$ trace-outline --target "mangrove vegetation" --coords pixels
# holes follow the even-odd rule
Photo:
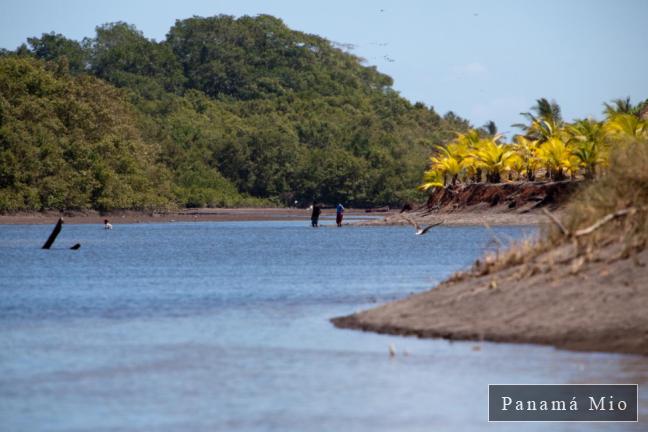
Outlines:
[[[94,36],[78,42],[52,32],[30,38],[14,51],[0,52],[0,211],[59,209],[162,209],[172,207],[268,205],[302,205],[314,199],[330,203],[341,201],[353,206],[396,204],[414,198],[430,152],[459,133],[468,132],[469,123],[451,112],[442,116],[423,103],[410,104],[393,89],[393,80],[324,38],[288,29],[278,18],[265,15],[235,19],[231,16],[197,17],[177,21],[162,42],[148,39],[132,25],[119,22],[98,26]]]

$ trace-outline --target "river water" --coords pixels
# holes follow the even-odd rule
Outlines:
[[[648,407],[648,361],[638,356],[563,351],[541,346],[485,343],[442,341],[387,336],[333,328],[328,319],[429,288],[455,271],[466,266],[492,245],[493,232],[501,240],[534,234],[532,228],[437,227],[425,236],[414,236],[412,227],[309,228],[309,221],[274,221],[266,222],[223,222],[116,225],[110,232],[97,225],[65,225],[52,251],[40,250],[52,226],[32,225],[0,226],[0,431],[376,431],[571,430],[647,431],[641,416]],[[640,423],[517,424],[487,423],[487,387],[489,383],[640,383]],[[77,252],[66,249],[77,241],[83,245]],[[398,353],[393,359],[387,354],[391,343]]]

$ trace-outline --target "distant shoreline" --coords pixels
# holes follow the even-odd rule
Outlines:
[[[0,215],[0,224],[47,224],[54,223],[62,216],[67,224],[101,224],[105,218],[114,224],[127,223],[164,223],[177,222],[232,221],[277,220],[310,220],[310,211],[306,209],[284,208],[188,208],[174,211],[160,212],[128,210],[121,210],[109,212],[101,212],[92,210],[78,211],[59,211],[29,212]],[[333,210],[324,210],[323,215],[335,214]],[[361,211],[350,212],[355,214]]]
[[[127,210],[110,212],[86,211],[61,211],[27,212],[11,214],[0,214],[0,225],[31,224],[54,224],[61,216],[69,224],[102,224],[104,219],[109,219],[112,224],[191,222],[220,221],[259,221],[302,220],[310,222],[310,211],[306,209],[286,208],[203,208],[199,209],[187,209],[165,212],[152,212]],[[445,225],[463,225],[472,226],[495,225],[536,225],[543,221],[542,216],[536,213],[528,213],[522,214],[511,212],[480,210],[463,210],[455,212],[421,214],[417,212],[407,214],[421,223],[426,223],[442,219]],[[371,212],[363,209],[346,209],[345,214],[345,226],[370,226],[403,225],[408,223],[397,210]],[[322,218],[335,216],[335,209],[323,209]],[[357,220],[362,217],[375,220]]]

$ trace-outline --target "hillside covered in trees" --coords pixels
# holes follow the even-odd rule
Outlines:
[[[3,51],[0,57],[0,211],[59,209],[153,209],[180,206],[225,206],[305,203],[313,199],[357,206],[395,204],[411,198],[432,149],[470,127],[467,122],[451,113],[441,116],[421,103],[411,104],[392,89],[392,79],[321,37],[290,30],[278,19],[264,15],[255,17],[196,17],[176,22],[162,42],[148,39],[133,26],[118,22],[97,27],[95,36],[79,42],[51,32],[32,38],[13,52]]]

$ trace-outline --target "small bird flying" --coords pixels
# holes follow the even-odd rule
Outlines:
[[[444,220],[431,224],[425,227],[424,228],[415,221],[412,219],[408,217],[404,217],[405,221],[406,220],[415,227],[416,231],[415,235],[423,235],[425,234],[432,228],[442,224],[446,221]]]

